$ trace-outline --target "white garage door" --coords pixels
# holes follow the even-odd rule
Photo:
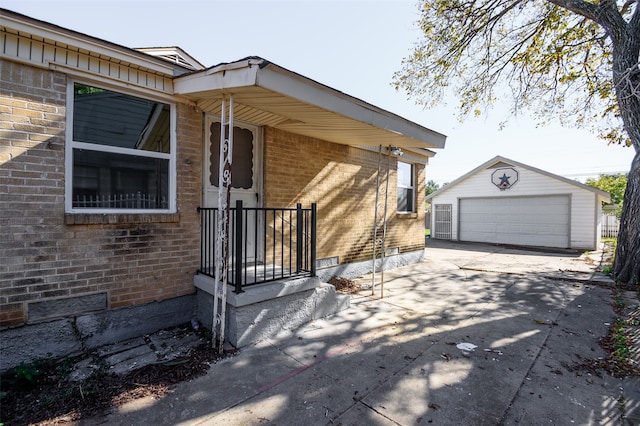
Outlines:
[[[459,214],[459,240],[464,241],[487,242],[493,243],[565,248],[569,246],[570,209],[569,196],[559,196],[529,197],[510,197],[471,199],[461,199]]]

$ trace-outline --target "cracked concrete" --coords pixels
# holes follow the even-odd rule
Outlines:
[[[475,244],[442,243],[427,246],[425,262],[385,272],[384,296],[381,300],[379,283],[374,297],[369,289],[354,296],[349,309],[242,349],[237,355],[214,364],[207,375],[179,385],[161,400],[141,399],[116,408],[106,416],[90,419],[87,424],[179,424],[183,425],[226,424],[412,425],[416,424],[521,425],[555,424],[618,425],[630,418],[639,401],[640,389],[637,381],[618,379],[573,368],[582,361],[605,356],[598,343],[615,317],[612,307],[612,286],[580,252],[549,253]],[[371,276],[362,278],[364,282],[371,282]]]

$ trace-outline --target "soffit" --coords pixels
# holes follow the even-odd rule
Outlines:
[[[248,61],[235,63],[174,79],[174,92],[191,100],[203,110],[214,115],[220,115],[223,97],[233,96],[234,106],[234,119],[263,126],[268,126],[294,133],[336,143],[357,146],[395,146],[405,148],[443,148],[445,139],[443,135],[357,99],[269,63],[266,67],[260,58]]]

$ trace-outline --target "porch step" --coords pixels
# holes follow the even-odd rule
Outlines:
[[[228,342],[237,347],[245,346],[265,338],[274,337],[284,329],[294,329],[313,320],[326,317],[348,308],[350,303],[350,296],[337,293],[334,286],[322,282],[316,277],[274,282],[247,287],[245,293],[234,294],[231,287],[228,288],[226,323],[226,335]],[[197,275],[194,280],[197,291],[197,315],[200,322],[207,327],[211,327],[213,307],[213,279],[202,275]]]

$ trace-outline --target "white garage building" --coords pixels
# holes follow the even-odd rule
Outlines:
[[[527,246],[584,249],[596,249],[600,241],[600,222],[602,201],[608,202],[610,198],[608,193],[580,183],[503,157],[497,156],[428,196],[432,206],[431,223],[431,238],[453,240]]]

